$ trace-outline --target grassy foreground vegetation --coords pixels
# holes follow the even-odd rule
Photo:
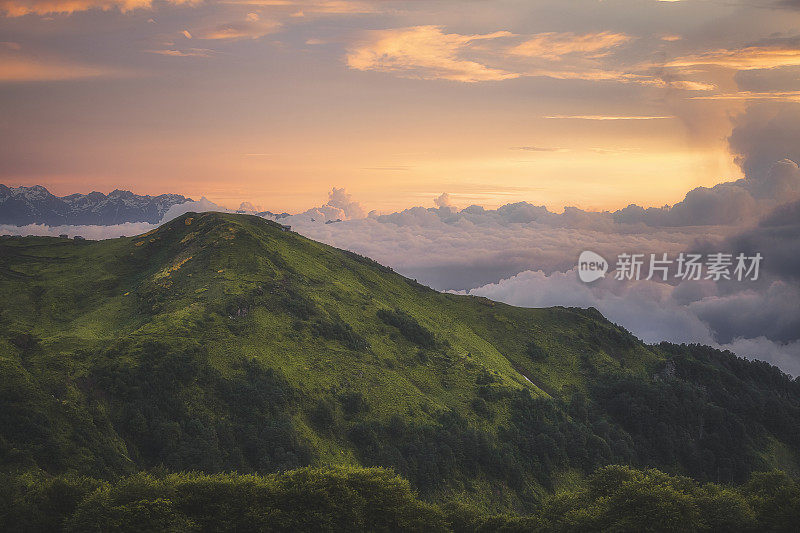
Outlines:
[[[732,487],[710,483],[700,484],[688,478],[667,475],[657,470],[637,470],[621,466],[608,466],[595,471],[581,488],[562,492],[546,497],[531,515],[490,514],[466,503],[448,502],[438,505],[423,502],[411,489],[408,481],[385,469],[339,468],[317,469],[306,468],[273,475],[139,473],[110,483],[87,477],[65,476],[52,478],[27,475],[4,482],[0,497],[0,511],[6,520],[5,531],[54,531],[77,532],[102,531],[138,532],[161,531],[386,531],[455,532],[495,531],[518,532],[659,531],[795,531],[800,519],[800,487],[782,472],[755,473],[745,485]]]
[[[203,490],[248,507],[249,524],[298,524],[302,508],[320,503],[301,495],[317,488],[335,506],[319,512],[333,530],[347,508],[365,529],[383,528],[367,514],[388,504],[385,514],[413,512],[427,521],[423,529],[496,530],[503,519],[513,528],[638,530],[642,523],[612,521],[629,501],[631,516],[667,524],[649,505],[675,503],[663,512],[697,530],[721,528],[714,506],[741,510],[726,516],[742,527],[770,527],[767,517],[797,517],[796,478],[800,469],[800,383],[768,365],[700,346],[646,345],[592,309],[521,309],[480,298],[438,293],[363,257],[313,242],[258,217],[210,213],[185,215],[146,235],[96,242],[34,237],[0,240],[0,472],[4,477],[0,526],[24,524],[17,510],[36,505],[62,527],[91,531],[154,519],[153,530],[232,529],[227,521],[212,526],[186,495]],[[758,480],[779,488],[757,491]],[[420,524],[396,522],[411,530]]]

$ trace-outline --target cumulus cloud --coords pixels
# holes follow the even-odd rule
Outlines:
[[[442,196],[436,199],[435,208],[416,207],[388,215],[347,216],[329,204],[290,218],[297,229],[312,238],[365,254],[439,289],[464,289],[491,282],[533,268],[549,273],[570,268],[581,251],[588,248],[610,256],[633,250],[641,253],[678,252],[739,235],[736,250],[757,253],[755,243],[769,243],[777,222],[767,220],[757,225],[759,217],[792,198],[800,177],[797,165],[790,161],[779,161],[765,175],[690,191],[684,200],[672,206],[645,209],[635,204],[615,212],[593,212],[567,206],[561,214],[524,202],[509,204],[491,211],[475,205],[456,211]],[[768,251],[790,269],[796,265],[792,251],[798,250],[793,236],[791,242],[771,247]],[[336,219],[356,219],[334,227],[321,223]]]
[[[242,202],[237,210],[237,213],[243,213],[252,214],[262,212],[263,210],[261,206],[257,206],[252,203],[248,201]]]
[[[614,213],[614,220],[621,223],[642,223],[655,226],[678,226],[734,224],[751,224],[777,207],[800,198],[800,170],[796,162],[800,160],[800,148],[796,143],[800,130],[800,106],[794,105],[770,106],[750,106],[750,108],[734,120],[734,127],[729,138],[729,147],[745,176],[739,180],[721,183],[712,187],[699,187],[687,193],[684,200],[672,206],[645,209],[634,204]]]
[[[473,205],[459,211],[448,206],[442,197],[436,198],[436,208],[417,207],[385,215],[375,215],[331,225],[304,219],[292,223],[296,230],[312,238],[367,255],[439,290],[457,290],[517,305],[539,307],[559,305],[587,307],[592,306],[648,342],[696,342],[730,350],[741,356],[765,360],[792,374],[800,374],[800,225],[800,199],[792,200],[800,190],[800,171],[792,160],[779,160],[760,173],[746,164],[763,160],[757,136],[739,132],[741,163],[748,173],[744,179],[690,191],[679,204],[649,210],[634,205],[616,212],[592,212],[567,207],[561,214],[524,202],[488,209]],[[578,280],[573,267],[582,250],[592,250],[613,261],[620,253],[667,254],[674,258],[680,251],[761,254],[764,258],[759,281],[739,282],[685,281],[668,283],[652,281],[624,282],[608,278],[587,286]]]
[[[207,212],[211,211],[220,212],[232,212],[232,211],[216,204],[203,197],[197,201],[189,201],[179,204],[172,205],[165,213],[159,224],[163,224],[188,212]]]
[[[441,208],[449,208],[454,207],[449,194],[445,192],[440,195],[434,199],[434,203],[436,207]]]
[[[328,201],[324,204],[288,218],[287,222],[291,224],[302,225],[309,225],[309,227],[326,222],[359,219],[364,218],[367,214],[359,202],[353,200],[351,195],[346,192],[344,188],[339,188],[333,187],[328,194]]]
[[[774,341],[787,342],[798,340],[800,336],[800,315],[797,308],[800,301],[800,289],[799,285],[780,280],[774,280],[766,287],[760,287],[756,290],[748,288],[725,294],[707,297],[688,305],[688,310],[702,320],[714,332],[715,340],[726,344],[737,337],[752,338],[764,336]]]
[[[569,208],[558,214],[528,203],[507,204],[495,210],[473,205],[457,211],[446,194],[435,198],[436,208],[417,207],[385,215],[369,213],[343,189],[333,188],[322,206],[282,219],[297,231],[319,241],[367,255],[405,275],[441,290],[457,290],[521,306],[544,307],[559,305],[593,307],[648,342],[697,342],[731,350],[740,355],[766,360],[789,372],[798,371],[797,349],[800,342],[800,286],[797,279],[800,272],[800,201],[782,206],[743,231],[727,226],[655,227],[643,223],[618,223],[614,213],[598,213]],[[638,281],[622,282],[609,277],[589,285],[579,282],[574,269],[579,253],[588,248],[613,261],[621,252],[668,254],[673,258],[681,251],[762,253],[765,257],[759,282],[715,282],[707,280],[674,282]],[[142,233],[156,227],[148,224],[128,224],[109,227],[48,227],[0,228],[1,233],[30,234],[80,234],[90,239]],[[173,206],[164,217],[164,222],[188,211],[224,210],[207,199]],[[244,203],[240,210],[257,213],[257,207]]]
[[[729,138],[730,148],[746,176],[757,180],[763,178],[765,173],[776,160],[788,159],[796,162],[800,161],[800,144],[796,143],[800,135],[800,105],[776,105],[764,104],[750,106],[745,112],[734,119],[732,132]]]
[[[800,200],[780,207],[764,218],[755,227],[747,229],[729,238],[726,244],[728,248],[740,250],[751,255],[757,252],[770,259],[764,266],[764,270],[778,278],[800,282]]]
[[[615,221],[622,223],[642,223],[655,226],[679,226],[741,224],[754,221],[779,205],[800,197],[800,170],[794,160],[784,159],[771,165],[766,172],[749,172],[745,178],[732,182],[724,182],[710,188],[699,187],[687,193],[684,200],[671,206],[645,209],[639,206],[632,205],[614,213]]]
[[[361,253],[439,290],[461,290],[518,305],[541,307],[556,305],[593,306],[647,341],[697,342],[730,349],[743,356],[765,359],[790,372],[797,372],[800,330],[800,168],[786,156],[796,157],[793,115],[767,114],[762,111],[738,118],[730,142],[746,178],[692,191],[677,205],[646,209],[634,205],[615,212],[595,212],[569,207],[558,213],[523,201],[491,210],[475,205],[457,210],[446,193],[435,198],[433,208],[416,207],[384,215],[369,213],[342,188],[331,188],[325,204],[285,219],[297,231],[313,239]],[[676,255],[683,251],[763,254],[764,260],[759,282],[623,282],[607,278],[591,285],[580,283],[573,270],[579,253],[590,249],[613,261],[621,252]],[[165,221],[188,211],[222,210],[203,199],[175,206],[165,215]],[[85,236],[116,236],[149,228],[115,228],[107,230],[80,229]],[[74,233],[65,229],[31,227],[21,232]],[[241,209],[254,212],[256,207],[244,204]]]
[[[632,249],[648,252],[677,252],[692,246],[697,239],[706,240],[711,234],[721,239],[733,230],[723,227],[656,228],[641,224],[629,225],[616,224],[611,214],[590,212],[570,207],[558,215],[543,207],[522,202],[493,209],[471,206],[461,210],[442,205],[436,208],[415,207],[400,212],[348,220],[340,224],[323,224],[327,220],[341,218],[338,213],[326,214],[320,208],[287,218],[287,223],[308,237],[361,253],[438,289],[466,289],[492,282],[532,268],[541,269],[548,273],[573,267],[578,254],[585,249],[591,249],[610,256]]]
[[[365,212],[359,203],[353,200],[351,195],[347,193],[344,188],[334,188],[329,193],[329,198],[326,205],[339,209],[345,214],[343,218],[350,219],[362,218],[365,216]]]

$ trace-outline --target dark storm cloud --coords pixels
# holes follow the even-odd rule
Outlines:
[[[679,226],[737,224],[763,216],[782,204],[800,197],[800,170],[796,162],[800,160],[800,104],[785,104],[755,105],[734,120],[734,126],[729,139],[730,149],[745,175],[744,179],[721,183],[711,187],[699,187],[687,193],[684,200],[672,206],[645,209],[635,204],[613,213],[615,221],[619,223],[642,223],[655,226]]]
[[[757,226],[732,237],[728,241],[728,247],[750,254],[759,252],[769,259],[764,265],[764,271],[777,277],[796,281],[800,280],[800,200],[777,208],[774,212],[761,220]],[[796,304],[800,308],[800,301]]]
[[[727,344],[738,338],[756,338],[761,336],[778,343],[796,342],[800,337],[800,311],[797,306],[800,301],[800,288],[797,284],[786,281],[775,280],[756,289],[748,288],[713,298],[702,299],[689,305],[688,310],[709,326],[716,342]]]
[[[730,148],[742,170],[748,178],[758,180],[770,169],[775,162],[784,159],[789,159],[796,162],[800,160],[800,105],[788,105],[764,104],[750,106],[746,112],[734,119],[734,127],[729,139]]]

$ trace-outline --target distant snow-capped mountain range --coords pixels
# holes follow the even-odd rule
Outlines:
[[[192,200],[181,195],[173,194],[164,194],[156,196],[139,195],[123,190],[115,190],[107,195],[99,192],[92,192],[88,194],[73,194],[62,197],[55,196],[42,186],[22,187],[13,188],[0,184],[0,224],[21,225],[33,224],[58,225],[108,225],[135,222],[159,223],[169,208],[174,205]]]

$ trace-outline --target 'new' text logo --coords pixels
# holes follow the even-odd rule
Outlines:
[[[580,280],[587,283],[592,282],[604,277],[608,270],[609,264],[603,257],[596,253],[591,251],[584,251],[579,255],[578,268],[578,275]]]

